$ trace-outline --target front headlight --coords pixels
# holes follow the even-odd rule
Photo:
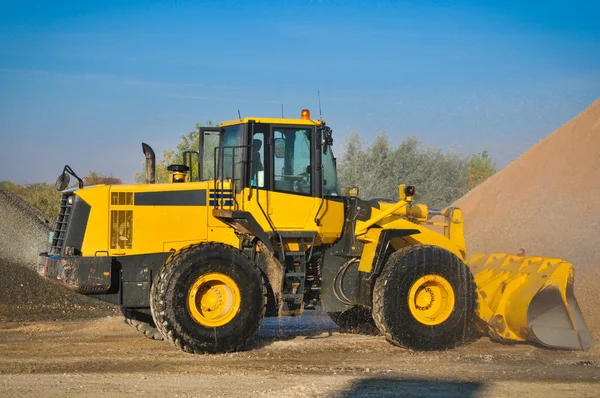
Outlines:
[[[69,197],[68,195],[67,202],[70,205],[72,205],[74,201],[74,195],[70,195]]]

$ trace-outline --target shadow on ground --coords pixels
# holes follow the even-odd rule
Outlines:
[[[470,397],[477,396],[484,386],[484,384],[479,382],[469,382],[417,379],[387,378],[371,378],[355,380],[349,388],[335,395],[337,397],[446,397]]]
[[[269,345],[275,342],[292,340],[297,338],[314,339],[329,338],[334,331],[339,331],[337,325],[331,320],[327,314],[318,311],[310,310],[306,310],[301,316],[293,317],[273,317],[264,319],[256,335],[243,349],[250,350],[261,348]]]
[[[331,337],[333,332],[338,332],[365,335],[366,336],[375,336],[379,335],[379,331],[368,328],[364,330],[342,331],[330,318],[327,314],[316,310],[306,310],[301,316],[293,317],[288,316],[279,318],[275,317],[265,318],[254,338],[244,347],[244,350],[251,350],[261,348],[269,345],[275,342],[292,340],[297,338],[314,339],[322,339]],[[467,345],[474,342],[482,337],[481,334],[474,332],[464,338],[463,345]]]

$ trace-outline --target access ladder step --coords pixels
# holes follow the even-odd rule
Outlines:
[[[306,253],[302,251],[297,251],[299,252],[285,252],[285,256],[294,256],[292,257],[301,256],[305,256],[306,254]]]
[[[305,277],[305,273],[303,272],[288,272],[284,275],[287,277]]]
[[[284,293],[283,296],[284,299],[302,299],[304,298],[304,294],[298,294]]]

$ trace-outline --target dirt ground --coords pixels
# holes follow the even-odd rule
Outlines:
[[[31,267],[36,263],[38,253],[48,246],[49,223],[15,196],[0,190],[0,342],[0,397],[43,396],[136,396],[213,397],[232,396],[297,397],[414,396],[437,397],[499,397],[600,396],[600,318],[596,313],[600,300],[598,285],[600,278],[597,228],[600,224],[600,191],[594,182],[599,178],[600,106],[598,102],[459,202],[465,211],[467,240],[471,250],[512,252],[523,246],[529,254],[537,252],[566,258],[576,264],[576,293],[597,345],[589,352],[547,350],[528,345],[502,345],[483,338],[466,346],[443,352],[414,352],[392,346],[382,337],[340,333],[326,315],[308,311],[300,318],[266,319],[254,340],[244,351],[229,354],[200,356],[185,354],[169,343],[149,340],[124,323],[116,308],[73,293],[40,278]]]
[[[256,338],[245,351],[229,354],[197,356],[183,353],[169,343],[149,340],[124,323],[121,317],[113,316],[93,320],[28,322],[7,322],[0,324],[0,392],[5,396],[112,396],[119,395],[193,397],[249,396],[342,397],[365,396],[489,397],[526,395],[530,397],[565,396],[597,396],[600,389],[600,350],[596,347],[590,352],[575,352],[546,350],[527,345],[501,345],[484,338],[467,346],[444,352],[413,352],[392,346],[381,337],[339,333],[327,316],[313,311],[306,311],[302,318],[266,319]]]

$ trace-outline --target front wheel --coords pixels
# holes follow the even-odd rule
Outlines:
[[[157,276],[151,292],[151,300],[152,312],[158,327],[168,340],[186,352],[205,353],[215,353],[235,351],[241,347],[258,329],[265,313],[266,291],[262,277],[256,265],[240,251],[232,247],[218,244],[203,244],[184,248],[168,260]]]
[[[440,350],[456,347],[471,339],[475,318],[476,292],[473,277],[465,263],[452,253],[438,247],[423,245],[414,246],[397,251],[390,256],[375,284],[373,292],[373,317],[379,329],[392,344],[419,350]]]

